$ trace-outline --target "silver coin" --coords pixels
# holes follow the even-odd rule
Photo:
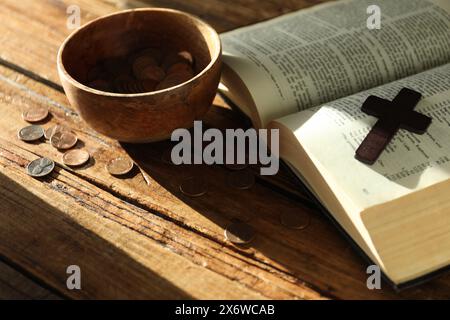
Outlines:
[[[240,222],[234,222],[232,223],[225,229],[224,234],[226,239],[235,244],[247,244],[251,242],[254,238],[255,236],[255,232],[253,228],[249,225],[243,222],[238,221]]]
[[[308,227],[310,223],[311,219],[309,214],[304,212],[285,212],[280,215],[280,223],[286,227],[294,229],[304,229]]]
[[[41,139],[44,135],[44,131],[42,127],[38,125],[32,125],[23,128],[19,130],[18,135],[19,139],[29,142],[34,141]]]
[[[204,195],[207,191],[207,184],[202,178],[196,177],[192,177],[185,179],[180,185],[180,191],[184,194],[191,197],[198,197]]]
[[[241,170],[228,173],[227,180],[228,178],[228,182],[232,187],[243,190],[251,188],[254,184],[255,182],[255,178],[253,172],[247,169],[243,170]]]
[[[27,172],[30,176],[37,177],[41,177],[45,176],[49,174],[54,170],[55,164],[51,159],[45,158],[41,158],[34,160],[28,164],[26,168]]]

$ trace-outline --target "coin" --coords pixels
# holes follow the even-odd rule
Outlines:
[[[137,79],[142,80],[148,79],[156,81],[161,81],[165,78],[165,73],[163,69],[155,65],[148,65],[134,73]]]
[[[236,171],[228,173],[228,181],[231,186],[236,188],[239,189],[247,189],[251,188],[254,184],[255,183],[255,179],[254,174],[249,170],[248,169],[244,170]]]
[[[44,135],[45,139],[50,140],[53,135],[57,132],[70,132],[70,129],[62,125],[55,125],[48,128],[44,131]]]
[[[55,149],[63,150],[72,148],[76,144],[78,139],[76,135],[70,132],[64,131],[60,131],[53,134],[50,139],[50,142]]]
[[[167,74],[180,73],[186,73],[190,75],[190,77],[193,77],[193,71],[191,67],[186,63],[182,62],[181,62],[174,64],[168,68],[167,73]]]
[[[41,126],[36,125],[32,125],[23,128],[19,130],[18,135],[19,139],[29,142],[34,141],[41,139],[44,135],[44,131]]]
[[[88,83],[88,86],[91,88],[101,91],[105,91],[107,92],[111,90],[111,87],[108,81],[101,79],[97,79]]]
[[[184,82],[189,80],[192,76],[188,73],[182,72],[177,72],[179,73],[175,73],[169,74],[160,82],[156,88],[156,90],[161,90],[178,85]]]
[[[145,48],[147,49],[143,49],[138,52],[134,54],[129,57],[129,62],[130,60],[131,64],[136,61],[136,59],[142,56],[149,56],[154,59],[155,63],[158,64],[160,63],[162,58],[162,51],[156,48]]]
[[[253,228],[249,225],[243,222],[237,221],[239,222],[234,222],[232,223],[225,229],[224,234],[226,239],[235,244],[247,244],[251,242],[254,238],[255,236],[255,232]]]
[[[42,121],[42,120],[46,119],[49,113],[48,108],[44,107],[32,107],[22,112],[22,118],[26,121],[31,123],[38,122]]]
[[[187,51],[180,51],[182,52],[178,52],[178,56],[182,57],[183,59],[191,65],[192,65],[194,61],[193,57],[191,53]]]
[[[37,177],[41,177],[45,176],[49,174],[54,170],[55,164],[51,159],[45,158],[41,158],[34,160],[28,164],[26,168],[27,172],[30,176]]]
[[[130,159],[123,157],[118,157],[118,158],[111,160],[106,166],[107,170],[110,174],[115,176],[124,175],[128,173],[133,169],[134,163]]]
[[[205,181],[201,178],[197,177],[192,177],[185,179],[180,185],[180,191],[184,194],[191,197],[198,197],[204,195],[207,191],[207,185]]]
[[[286,227],[294,229],[305,229],[310,223],[310,218],[309,214],[300,212],[285,212],[280,215],[280,223]]]
[[[132,65],[132,69],[135,76],[138,76],[139,72],[143,69],[148,66],[157,66],[158,64],[155,59],[151,56],[147,55],[139,55],[139,56],[135,58]]]
[[[189,52],[185,51],[181,51],[183,52],[170,52],[166,55],[161,64],[161,65],[164,70],[168,70],[171,66],[179,62],[183,62],[185,63],[192,64],[193,60],[192,56]]]
[[[63,155],[63,163],[69,166],[80,166],[84,164],[89,161],[90,156],[88,152],[87,152],[83,150],[76,149],[68,151]]]
[[[141,86],[143,90],[143,92],[149,92],[154,91],[156,87],[158,84],[158,82],[154,80],[146,79],[141,81]]]

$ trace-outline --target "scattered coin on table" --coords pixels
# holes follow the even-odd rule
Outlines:
[[[207,191],[207,183],[202,179],[204,178],[196,177],[192,177],[185,179],[180,185],[180,191],[184,194],[190,197],[198,197],[204,195]]]
[[[280,221],[283,226],[294,229],[305,229],[310,223],[310,216],[308,213],[298,212],[285,212],[280,215]]]
[[[227,177],[228,181],[229,184],[233,187],[238,189],[242,189],[242,190],[251,188],[254,184],[255,182],[255,178],[253,172],[247,169],[243,170],[241,170],[237,171],[229,172]]]
[[[42,127],[37,125],[32,125],[23,128],[19,130],[18,135],[19,139],[28,142],[36,141],[40,139],[44,136],[44,131]]]
[[[42,121],[47,118],[49,113],[48,108],[40,106],[41,107],[32,107],[25,110],[22,114],[22,118],[26,121],[31,123],[38,122]]]
[[[48,128],[44,131],[44,135],[45,139],[50,140],[53,135],[58,132],[70,132],[70,129],[62,125],[57,124],[59,125],[54,125]]]
[[[254,238],[255,236],[255,232],[253,228],[249,225],[243,222],[238,221],[240,222],[234,222],[232,223],[225,229],[224,234],[226,239],[235,244],[247,244],[251,242]]]
[[[51,137],[50,142],[52,146],[59,150],[64,150],[69,149],[75,146],[78,140],[77,136],[74,134],[70,132],[62,131],[61,131],[54,133]]]
[[[77,149],[76,149],[65,152],[62,158],[63,159],[63,163],[67,165],[72,167],[81,166],[88,162],[90,158],[90,156],[88,152],[83,150]]]
[[[49,174],[54,170],[55,164],[52,160],[44,157],[45,158],[41,158],[34,160],[28,164],[26,168],[27,172],[30,176],[37,177],[43,177]]]
[[[123,157],[120,157],[110,160],[106,166],[107,171],[112,175],[117,176],[119,176],[124,175],[128,173],[132,170],[134,166],[134,162],[131,159]]]

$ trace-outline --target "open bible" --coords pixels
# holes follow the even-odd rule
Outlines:
[[[353,240],[396,286],[404,285],[444,268],[450,264],[450,0],[344,0],[321,5],[222,34],[222,38],[225,64],[220,89],[252,122],[256,128],[277,128],[280,134],[280,156]],[[401,129],[373,165],[364,164],[355,159],[355,151],[377,119],[362,112],[361,105],[371,94],[391,101],[404,86],[419,92],[424,96],[414,110],[432,117],[432,123],[425,134],[419,135]],[[377,5],[381,11],[380,29],[368,29],[367,24],[367,7]]]

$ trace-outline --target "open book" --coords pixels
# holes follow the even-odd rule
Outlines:
[[[268,21],[222,34],[225,64],[220,90],[249,117],[256,128],[278,128],[280,132],[280,156],[320,201],[353,240],[395,285],[402,285],[450,265],[450,0],[349,0],[333,2],[282,16]],[[425,134],[419,135],[400,129],[374,165],[363,164],[354,158],[355,151],[377,119],[362,112],[361,105],[370,94],[392,100],[403,86],[419,92],[424,96],[414,110],[432,117],[433,121]],[[368,30],[366,7],[376,4],[381,10],[381,29]]]

